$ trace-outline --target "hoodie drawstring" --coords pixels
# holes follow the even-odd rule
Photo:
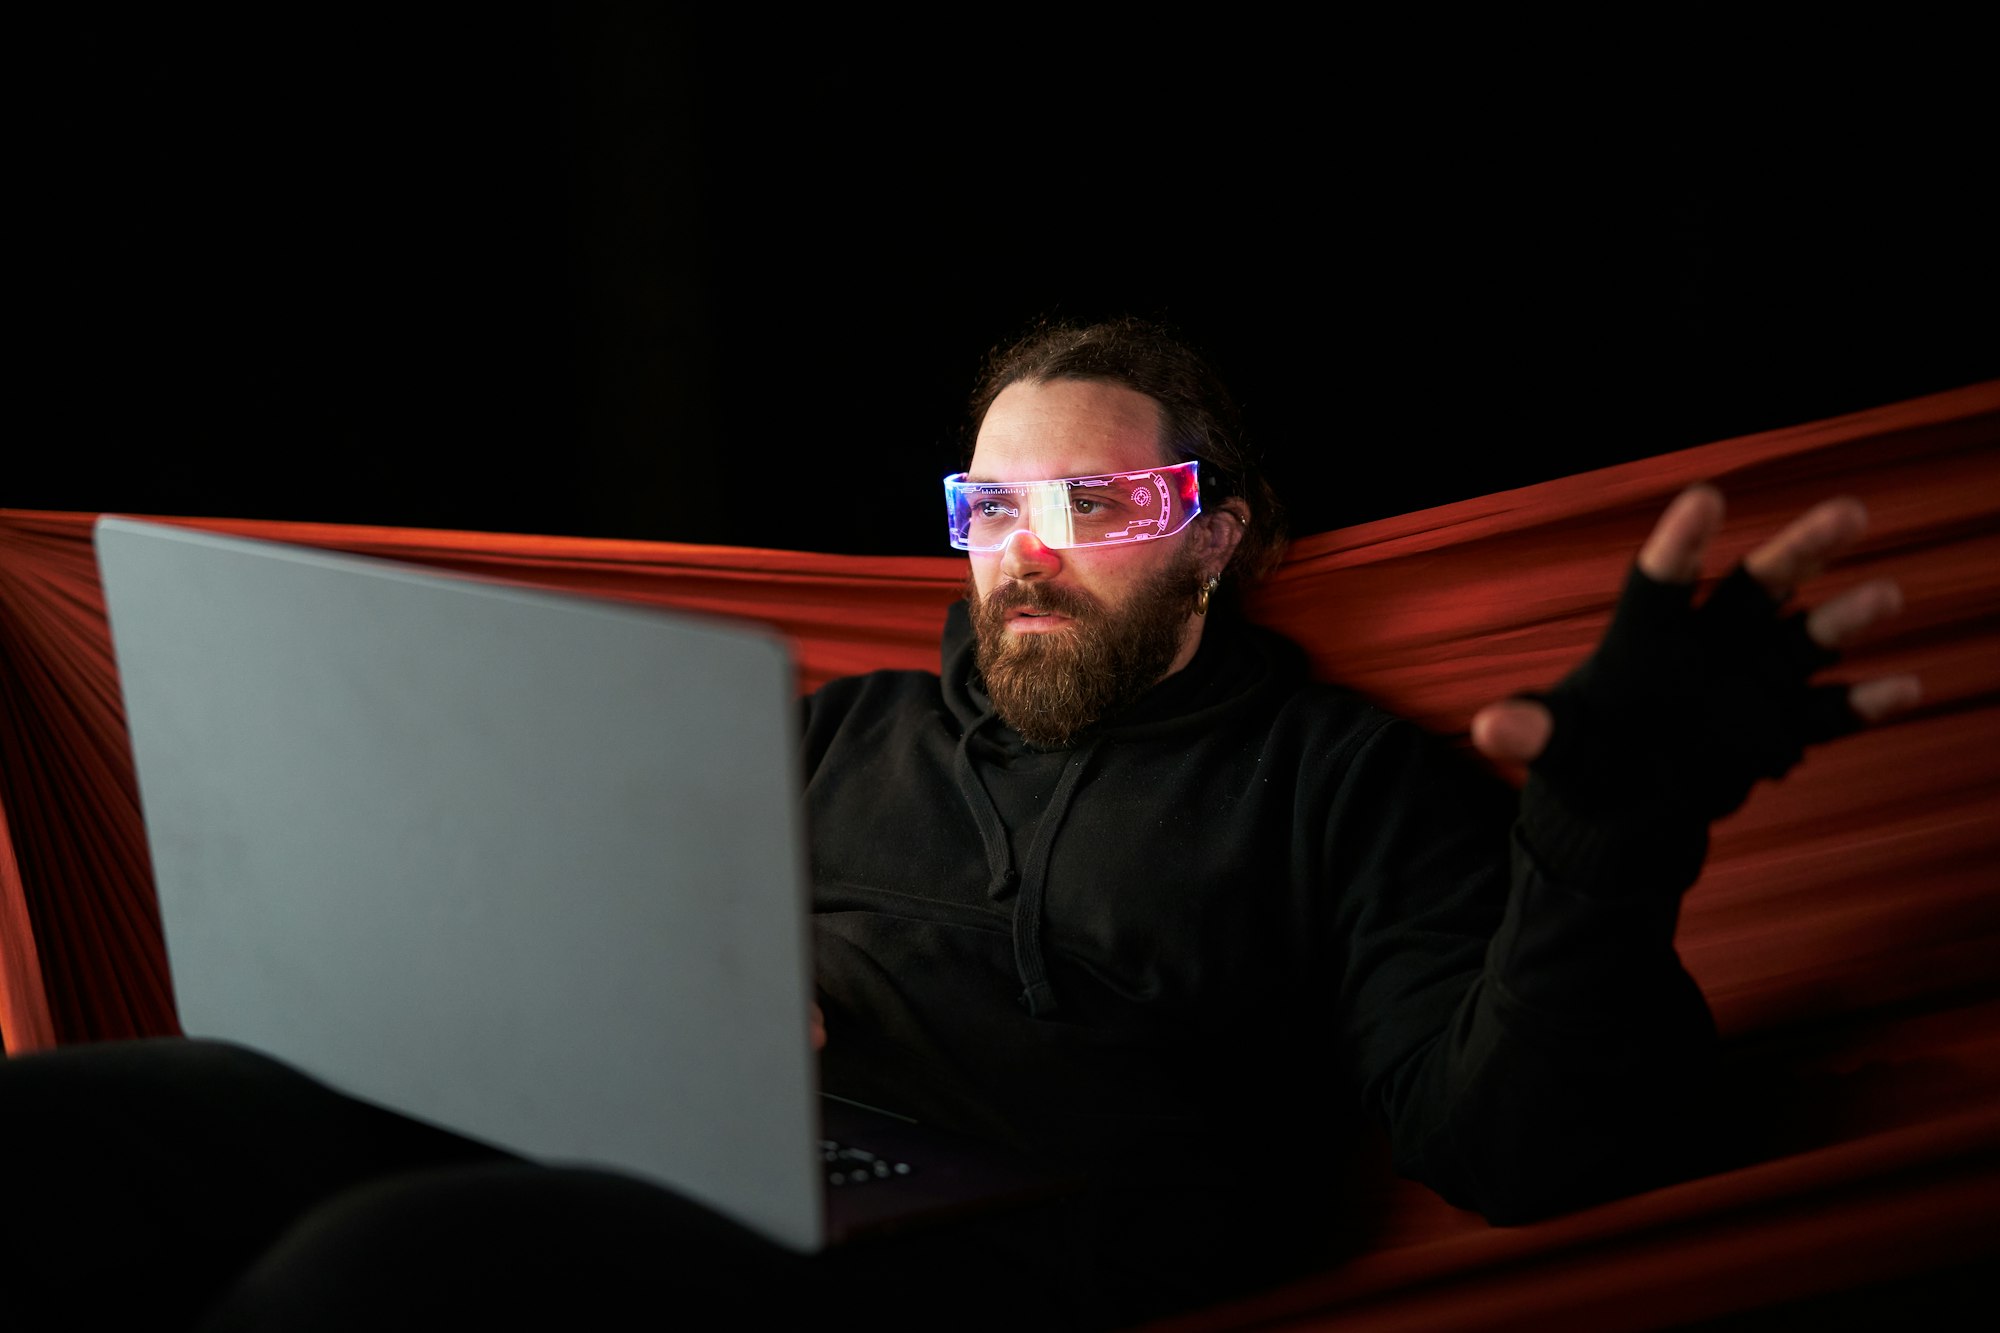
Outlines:
[[[962,734],[954,755],[955,775],[979,830],[990,870],[988,894],[997,901],[1011,889],[1016,894],[1011,927],[1017,973],[1023,987],[1020,1001],[1032,1018],[1053,1018],[1059,1008],[1049,976],[1042,942],[1046,876],[1055,836],[1099,742],[1090,739],[1067,759],[1051,797],[1050,804],[1039,821],[1022,870],[1015,869],[1007,832],[990,795],[973,766],[968,747],[975,733],[997,716],[989,708]]]

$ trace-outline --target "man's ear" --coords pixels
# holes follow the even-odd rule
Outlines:
[[[1196,524],[1203,544],[1201,564],[1204,578],[1218,576],[1226,569],[1246,531],[1250,513],[1247,503],[1241,498],[1233,497],[1205,509]]]

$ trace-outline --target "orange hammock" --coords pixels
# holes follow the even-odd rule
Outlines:
[[[1976,1260],[2000,1247],[2000,739],[2000,380],[1823,423],[1734,440],[1305,539],[1253,600],[1252,614],[1303,643],[1321,674],[1357,686],[1437,731],[1460,737],[1479,704],[1554,680],[1594,643],[1625,565],[1665,500],[1695,478],[1717,481],[1731,503],[1718,566],[1817,498],[1846,491],[1868,500],[1873,523],[1863,548],[1810,590],[1816,597],[1878,574],[1899,579],[1910,607],[1894,629],[1850,655],[1852,673],[1920,672],[1927,701],[1912,717],[1827,748],[1718,828],[1708,870],[1685,903],[1679,945],[1759,1097],[1749,1111],[1772,1118],[1765,1157],[1736,1170],[1522,1229],[1494,1230],[1414,1186],[1388,1186],[1365,1251],[1324,1273],[1174,1327],[1658,1327]],[[0,511],[0,1027],[10,1051],[176,1030],[86,514]],[[498,575],[567,590],[760,619],[791,634],[800,655],[802,686],[880,666],[935,667],[940,619],[963,577],[957,558],[864,558],[676,545],[236,520],[169,520],[223,531]]]

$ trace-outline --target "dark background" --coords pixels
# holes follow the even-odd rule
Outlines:
[[[981,36],[832,19],[671,17],[647,7],[522,7],[440,18],[335,10],[235,21],[97,15],[56,20],[19,51],[30,91],[16,161],[20,421],[0,470],[0,504],[607,535],[873,553],[944,553],[938,478],[959,463],[959,411],[981,353],[1038,315],[1145,314],[1174,321],[1218,360],[1306,533],[1761,429],[1790,425],[1997,376],[1993,115],[1979,95],[1970,34],[1860,32],[1838,57],[1721,33],[1298,31],[1244,22],[1134,38],[990,20]]]

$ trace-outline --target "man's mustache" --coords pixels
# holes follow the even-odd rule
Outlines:
[[[1002,615],[1014,609],[1060,614],[1079,620],[1095,615],[1101,608],[1096,599],[1080,590],[1037,582],[1008,581],[996,586],[984,601],[991,615]]]

